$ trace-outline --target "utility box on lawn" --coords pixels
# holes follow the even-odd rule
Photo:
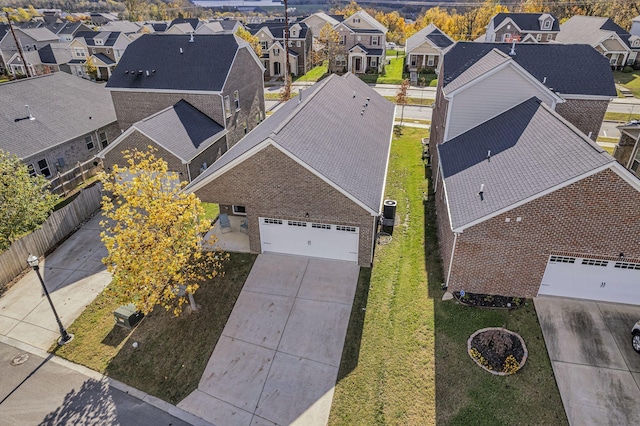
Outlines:
[[[132,329],[145,315],[136,310],[136,306],[132,304],[121,306],[114,311],[115,324],[126,329]]]

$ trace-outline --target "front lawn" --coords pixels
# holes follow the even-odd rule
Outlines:
[[[640,114],[632,114],[631,112],[627,113],[613,112],[606,112],[605,115],[604,120],[615,121],[624,123],[628,122],[632,120],[640,120]]]
[[[232,254],[225,264],[225,275],[203,284],[194,296],[201,309],[195,314],[185,314],[177,318],[159,306],[131,332],[115,326],[113,312],[118,306],[110,302],[103,293],[94,300],[67,330],[76,336],[73,341],[62,347],[52,346],[51,352],[76,363],[81,364],[171,403],[176,404],[196,389],[203,372],[253,264],[257,256],[246,254]],[[132,342],[138,342],[138,348],[133,348]]]
[[[412,424],[477,425],[539,424],[563,425],[567,422],[533,304],[529,301],[526,307],[511,312],[463,307],[451,301],[442,302],[443,269],[438,254],[434,193],[425,202],[430,171],[422,166],[420,138],[427,136],[426,130],[404,127],[401,136],[394,136],[385,197],[398,200],[398,221],[390,245],[376,245],[374,265],[370,272],[369,293],[361,289],[356,297],[351,324],[363,323],[362,327],[350,326],[331,412],[330,425]],[[468,337],[481,327],[503,326],[522,335],[529,350],[529,358],[524,368],[513,376],[499,377],[489,374],[476,365],[467,353],[466,344]],[[357,319],[358,311],[365,319]]]
[[[389,60],[389,64],[385,66],[384,73],[378,76],[376,83],[381,84],[402,84],[403,79],[404,57],[404,52],[395,51],[392,55],[388,55],[387,58]]]
[[[630,73],[626,73],[619,71],[614,71],[613,74],[614,81],[628,89],[633,93],[634,97],[640,97],[640,70],[635,70]]]
[[[407,105],[426,106],[431,106],[435,101],[434,99],[428,98],[407,97]],[[396,103],[396,96],[384,96],[385,98],[391,102]]]
[[[316,82],[322,79],[326,75],[328,74],[328,62],[329,61],[325,60],[322,65],[317,66],[308,71],[305,75],[299,77],[294,81],[305,82]]]

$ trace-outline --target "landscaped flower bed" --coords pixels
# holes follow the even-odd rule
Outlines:
[[[512,309],[522,306],[526,302],[522,298],[506,296],[492,295],[480,294],[464,292],[453,292],[455,298],[463,305],[480,307]]]
[[[495,375],[508,375],[513,374],[525,365],[528,354],[524,341],[518,334],[503,328],[486,328],[476,331],[468,340],[468,352],[471,357],[479,366]]]

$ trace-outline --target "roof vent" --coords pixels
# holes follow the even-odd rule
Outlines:
[[[180,54],[183,54],[183,48],[181,47],[179,48]]]
[[[354,91],[352,97],[355,98],[356,96],[356,91]]]
[[[512,43],[512,45],[511,49],[509,53],[510,56],[515,56],[516,54],[515,50],[516,40],[514,39]]]
[[[489,150],[488,149],[487,157],[487,161],[490,162],[491,155],[491,151]]]
[[[192,43],[194,42],[194,36],[192,31],[190,34],[190,37],[189,42]]]
[[[138,74],[141,75],[143,74],[143,70],[141,68],[139,71],[138,69]]]
[[[27,110],[28,115],[28,119],[32,121],[36,119],[35,118],[32,114],[30,110],[30,109],[29,105],[25,105],[25,106]]]
[[[483,202],[484,196],[484,184],[481,184],[479,194],[481,202],[482,200]]]
[[[547,77],[545,76],[543,79],[542,84],[546,84]]]
[[[298,103],[301,103],[302,101],[302,88],[299,88],[299,96]]]
[[[150,73],[147,69],[146,71],[146,75],[147,77],[151,74]]]
[[[128,74],[130,72],[127,70],[125,70],[125,74]]]

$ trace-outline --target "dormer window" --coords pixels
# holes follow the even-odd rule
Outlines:
[[[545,20],[543,23],[543,29],[550,29],[551,27],[551,21],[549,20]]]
[[[353,18],[353,23],[360,23],[360,18]]]

